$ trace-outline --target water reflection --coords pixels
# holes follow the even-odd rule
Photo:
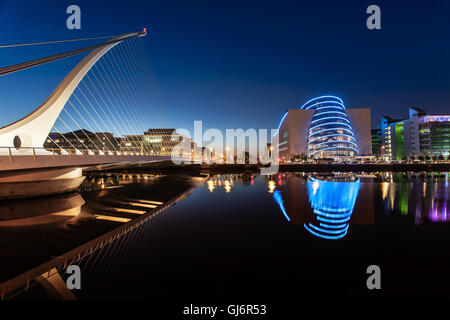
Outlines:
[[[253,174],[249,173],[245,173],[241,174],[231,174],[219,175],[211,177],[207,182],[208,191],[213,192],[217,188],[222,188],[226,193],[230,193],[236,182],[238,182],[244,185],[248,185],[254,186]]]
[[[33,199],[28,199],[25,201],[12,201],[0,202],[0,227],[24,227],[44,225],[64,222],[65,223],[71,223],[81,213],[81,208],[85,202],[81,195],[77,193],[69,194],[49,197]]]
[[[417,225],[424,223],[424,221],[433,222],[449,222],[450,218],[448,214],[449,208],[449,204],[448,173],[423,172],[425,173],[383,173],[378,175],[376,181],[380,183],[381,187],[382,211],[385,216],[402,216]]]
[[[360,180],[354,177],[350,178],[344,177],[345,178],[334,177],[320,178],[308,177],[307,186],[310,204],[316,217],[315,222],[304,223],[304,227],[312,234],[318,237],[326,239],[339,239],[346,236],[349,226],[349,222],[353,211],[360,187]]]
[[[358,216],[352,216],[362,186],[361,179],[372,180],[374,176],[347,174],[332,174],[310,175],[303,173],[283,174],[273,193],[273,199],[278,205],[286,220],[293,224],[302,225],[307,231],[315,236],[326,239],[340,239],[346,236],[348,231],[350,222],[357,224],[374,224],[373,195],[373,184],[365,184]],[[275,177],[267,177],[268,185],[272,181]]]

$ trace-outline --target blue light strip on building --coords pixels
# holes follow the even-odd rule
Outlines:
[[[288,112],[286,112],[281,119],[279,125],[275,134],[276,135],[277,135],[282,124],[284,120],[288,114]]]
[[[333,128],[331,129],[325,129],[317,131],[314,132],[308,135],[308,139],[309,138],[314,135],[316,135],[323,132],[333,130],[342,130],[348,132],[353,136],[354,136],[352,131],[346,128]],[[337,134],[335,135],[343,135],[339,133]]]
[[[309,155],[313,155],[319,152],[329,150],[336,150],[345,149],[355,151],[356,154],[358,154],[358,150],[354,148],[350,147],[340,146],[336,146],[332,147],[324,148],[313,152]]]
[[[318,127],[322,127],[324,126],[333,124],[342,125],[349,127],[351,130],[352,128],[349,124],[341,122],[326,122],[328,123],[323,123],[310,128],[310,130],[312,130]],[[330,128],[327,130],[332,130],[335,128]]]
[[[325,95],[326,96],[322,96],[314,98],[306,102],[300,109],[304,109],[304,107],[310,103],[310,102],[321,99],[327,98],[331,98],[339,100],[343,107],[343,102],[340,98],[335,96]],[[339,102],[333,101],[326,101],[329,102],[337,103]],[[319,103],[325,103],[325,101],[321,102]],[[316,103],[315,105],[317,105]]]
[[[328,135],[323,135],[319,137],[309,141],[311,143],[317,140],[318,140],[329,137],[339,136],[343,137],[354,138],[353,136],[344,134],[330,134]]]
[[[331,116],[333,117],[326,117],[317,119],[310,122],[311,124],[316,122],[330,119],[338,119],[344,121],[346,121],[349,125],[350,123],[351,122],[347,119],[341,117],[335,116]]]
[[[356,147],[357,147],[356,143],[350,141],[336,140],[329,140],[327,141],[315,144],[307,149],[307,151],[312,150],[312,149],[325,144],[332,143],[337,143],[335,142],[344,143],[352,144]],[[323,150],[325,149],[320,149]]]
[[[319,154],[319,157],[352,156],[358,153],[358,146],[354,137],[353,129],[347,115],[344,111],[345,107],[343,100],[338,97],[325,95],[308,100],[300,109],[315,109],[310,125],[307,145],[307,156],[314,156]],[[319,134],[325,132],[326,134],[322,137],[343,137],[345,141],[337,139],[329,139],[325,142]],[[352,145],[353,147],[345,146]]]

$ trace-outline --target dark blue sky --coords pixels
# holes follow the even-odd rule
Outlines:
[[[372,124],[377,126],[381,115],[386,114],[396,117],[406,117],[409,105],[421,107],[433,113],[450,113],[450,18],[450,1],[303,1],[287,2],[196,0],[170,1],[43,1],[0,0],[0,44],[31,42],[116,34],[148,28],[149,34],[145,41],[158,85],[150,106],[153,117],[151,126],[191,128],[194,120],[203,120],[204,127],[229,128],[274,128],[286,109],[301,106],[306,100],[318,95],[331,94],[340,96],[348,107],[369,107],[372,111]],[[82,56],[67,59],[0,78],[0,107],[2,114],[0,125],[5,125],[29,113],[45,99]],[[80,43],[72,44],[0,49],[1,67],[78,47]],[[66,7],[71,4],[80,5],[82,13],[82,29],[74,31],[66,29]],[[371,4],[377,4],[381,7],[382,30],[371,31],[366,28],[366,7]],[[81,46],[90,44],[82,41]]]

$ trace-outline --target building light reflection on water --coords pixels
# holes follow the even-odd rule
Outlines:
[[[207,186],[209,191],[212,192],[218,187],[223,187],[226,193],[230,193],[232,188],[234,184],[234,180],[233,175],[228,175],[222,176],[222,178],[219,174],[218,176],[210,178],[207,182]]]
[[[226,191],[226,193],[229,193],[231,190],[231,185],[230,181],[226,180],[225,182],[224,180],[224,187]]]
[[[212,180],[208,180],[207,183],[208,188],[210,192],[214,192],[213,191],[215,188],[215,184]]]
[[[280,208],[286,219],[290,222],[290,219],[285,209],[282,198],[281,193],[279,190],[275,190],[273,195],[275,201],[276,201]]]
[[[274,193],[274,191],[276,187],[275,181],[271,180],[269,180],[268,183],[268,192],[270,193]]]
[[[352,181],[330,181],[322,180],[310,177],[307,182],[307,186],[309,197],[309,201],[313,210],[317,220],[315,224],[310,222],[304,223],[304,227],[312,234],[318,237],[326,239],[340,239],[346,236],[349,227],[349,223],[360,187],[360,183],[359,179]]]

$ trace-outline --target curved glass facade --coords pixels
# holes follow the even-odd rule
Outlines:
[[[350,121],[345,111],[345,107],[343,102],[340,98],[333,96],[322,96],[309,100],[300,108],[306,110],[311,109],[315,110],[309,127],[307,141],[307,157],[322,158],[341,156],[354,156],[358,154],[358,150],[355,137],[353,131]]]

